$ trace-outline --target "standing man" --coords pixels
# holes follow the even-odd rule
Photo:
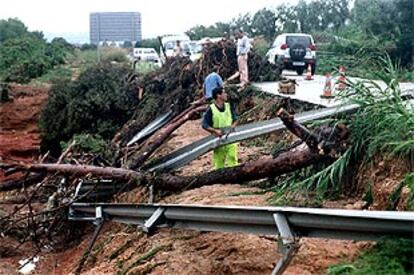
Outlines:
[[[222,78],[219,74],[220,67],[219,65],[215,65],[212,72],[205,78],[203,87],[204,93],[204,98],[207,102],[211,102],[213,98],[212,94],[214,89],[218,87],[222,87],[223,85],[223,80]]]
[[[237,54],[238,67],[240,75],[240,82],[242,87],[246,86],[249,81],[248,72],[248,54],[250,50],[251,46],[248,38],[242,30],[236,30],[235,35],[237,39],[237,50],[236,54]]]
[[[220,137],[224,135],[226,130],[231,132],[236,127],[238,118],[234,110],[227,101],[227,94],[223,87],[218,87],[213,90],[212,95],[214,102],[209,107],[203,117],[202,128],[215,136]],[[238,165],[237,150],[238,146],[237,143],[227,145],[223,145],[213,150],[213,160],[214,168],[218,169],[226,167],[232,167]]]
[[[177,57],[182,56],[183,54],[183,50],[182,48],[179,40],[177,40],[176,43],[176,45],[174,49],[174,56]]]

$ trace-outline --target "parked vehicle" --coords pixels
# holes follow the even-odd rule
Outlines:
[[[161,61],[159,56],[157,52],[152,48],[134,48],[133,52],[133,56],[136,60],[141,61],[148,62],[152,62],[158,66],[161,66]]]
[[[309,34],[297,33],[285,33],[277,36],[273,43],[271,47],[268,51],[266,55],[270,63],[276,64],[280,64],[283,69],[295,70],[298,74],[298,75],[302,75],[307,68],[310,63],[311,67],[311,71],[312,75],[315,73],[317,60],[316,55],[316,48],[313,37]]]
[[[200,59],[202,55],[202,51],[203,47],[202,47],[201,43],[198,42],[200,41],[192,41],[188,42],[188,43],[190,55],[189,56],[192,62],[193,61]]]
[[[174,54],[174,50],[176,46],[176,42],[179,41],[182,45],[184,54],[185,53],[189,53],[190,51],[189,47],[187,43],[190,42],[190,38],[186,35],[168,35],[170,36],[166,36],[161,39],[161,43],[162,43],[164,48],[166,57],[172,57]]]

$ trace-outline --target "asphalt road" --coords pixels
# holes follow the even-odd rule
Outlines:
[[[296,99],[328,107],[339,106],[342,102],[339,100],[334,98],[332,99],[325,99],[320,97],[322,94],[325,86],[326,78],[325,76],[318,75],[314,75],[312,80],[305,80],[305,74],[299,77],[296,72],[292,71],[284,71],[283,76],[290,79],[295,79],[298,85],[296,88],[296,93],[292,95],[280,94],[278,91],[278,82],[269,82],[253,83],[253,85],[261,89],[266,92]],[[400,83],[400,86],[403,91],[410,90],[414,90],[414,85],[413,81],[408,83]],[[333,94],[335,94],[335,83],[337,82],[337,78],[332,78],[331,84],[332,86]],[[383,88],[387,87],[384,82],[378,81],[374,81]],[[355,81],[362,80],[362,79],[352,77],[351,80]]]

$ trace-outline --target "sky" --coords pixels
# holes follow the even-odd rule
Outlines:
[[[189,0],[92,0],[0,0],[0,19],[18,18],[32,31],[41,31],[48,37],[61,36],[66,38],[71,42],[89,42],[89,13],[94,12],[141,12],[143,38],[150,38],[169,33],[182,33],[196,25],[210,25],[220,21],[227,22],[240,14],[253,13],[263,8],[271,9],[283,3],[296,4],[297,0],[288,1],[284,0],[209,0],[203,1]]]

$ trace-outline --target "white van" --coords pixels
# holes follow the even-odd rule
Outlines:
[[[161,62],[160,58],[157,52],[152,48],[134,48],[133,52],[133,56],[136,60],[141,61],[147,62],[151,62],[160,67],[162,65]]]

